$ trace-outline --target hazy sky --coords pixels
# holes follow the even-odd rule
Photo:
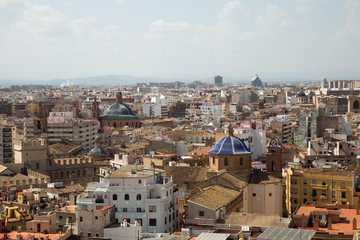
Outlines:
[[[261,77],[311,77],[317,79],[326,76],[360,77],[360,0],[277,0],[273,1],[251,0],[244,1],[198,0],[48,0],[41,1],[22,0],[0,0],[0,78],[21,78],[45,80],[55,78],[69,78],[113,74],[123,74],[141,77],[204,77],[217,75],[230,76],[249,76],[249,80],[256,72]]]

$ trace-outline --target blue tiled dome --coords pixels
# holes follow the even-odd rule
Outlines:
[[[246,144],[239,138],[231,135],[230,136],[224,137],[218,141],[214,147],[209,153],[216,154],[230,154],[234,155],[241,154],[246,154],[253,153],[247,148]]]
[[[103,148],[99,147],[95,147],[88,153],[92,155],[97,155],[106,154],[106,152]]]

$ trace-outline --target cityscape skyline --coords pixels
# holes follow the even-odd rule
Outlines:
[[[322,77],[355,79],[360,74],[356,66],[359,61],[360,48],[357,43],[360,38],[359,30],[360,16],[360,1],[354,0],[332,2],[319,0],[269,1],[195,1],[184,1],[175,3],[171,1],[107,1],[100,4],[93,1],[66,1],[48,2],[44,1],[0,0],[1,19],[0,31],[4,37],[0,39],[1,64],[0,79],[19,79],[43,81],[59,78],[69,79],[92,76],[115,75],[128,75],[141,77],[188,79],[211,78],[219,74],[225,77],[249,79],[257,72],[266,82],[266,78],[277,78],[318,79]]]

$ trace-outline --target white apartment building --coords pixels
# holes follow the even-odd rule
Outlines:
[[[96,183],[89,183],[84,195],[80,196],[77,201],[77,208],[90,211],[103,208],[111,205],[115,205],[115,214],[116,222],[122,222],[125,220],[129,223],[135,223],[136,220],[142,227],[142,232],[151,232],[166,233],[175,231],[176,225],[178,206],[175,204],[178,193],[174,189],[173,180],[165,177],[165,171],[159,169],[153,170],[147,169],[142,165],[124,165],[118,170],[108,175],[104,178],[104,182]]]
[[[142,111],[143,114],[147,117],[168,117],[168,108],[166,105],[156,104],[143,104]]]
[[[225,104],[216,104],[205,102],[200,107],[202,115],[206,116],[207,117],[222,117],[224,114]]]
[[[246,122],[244,123],[240,123],[242,124],[238,127],[234,127],[233,132],[234,130],[234,134],[239,134],[241,139],[243,140],[249,149],[253,152],[252,156],[252,160],[253,160],[265,157],[266,153],[266,132],[263,128],[261,124]]]

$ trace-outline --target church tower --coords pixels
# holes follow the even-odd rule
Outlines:
[[[274,176],[275,177],[281,178],[282,174],[282,146],[278,139],[276,137],[272,137],[267,146],[266,161],[267,173]]]
[[[48,114],[46,110],[45,110],[42,102],[39,102],[38,105],[37,110],[35,110],[33,118],[33,128],[34,138],[38,138],[41,137],[42,134],[47,132],[47,122]]]
[[[98,120],[100,116],[99,103],[98,104],[97,99],[95,95],[94,100],[91,107],[91,117],[92,119],[96,119]]]

